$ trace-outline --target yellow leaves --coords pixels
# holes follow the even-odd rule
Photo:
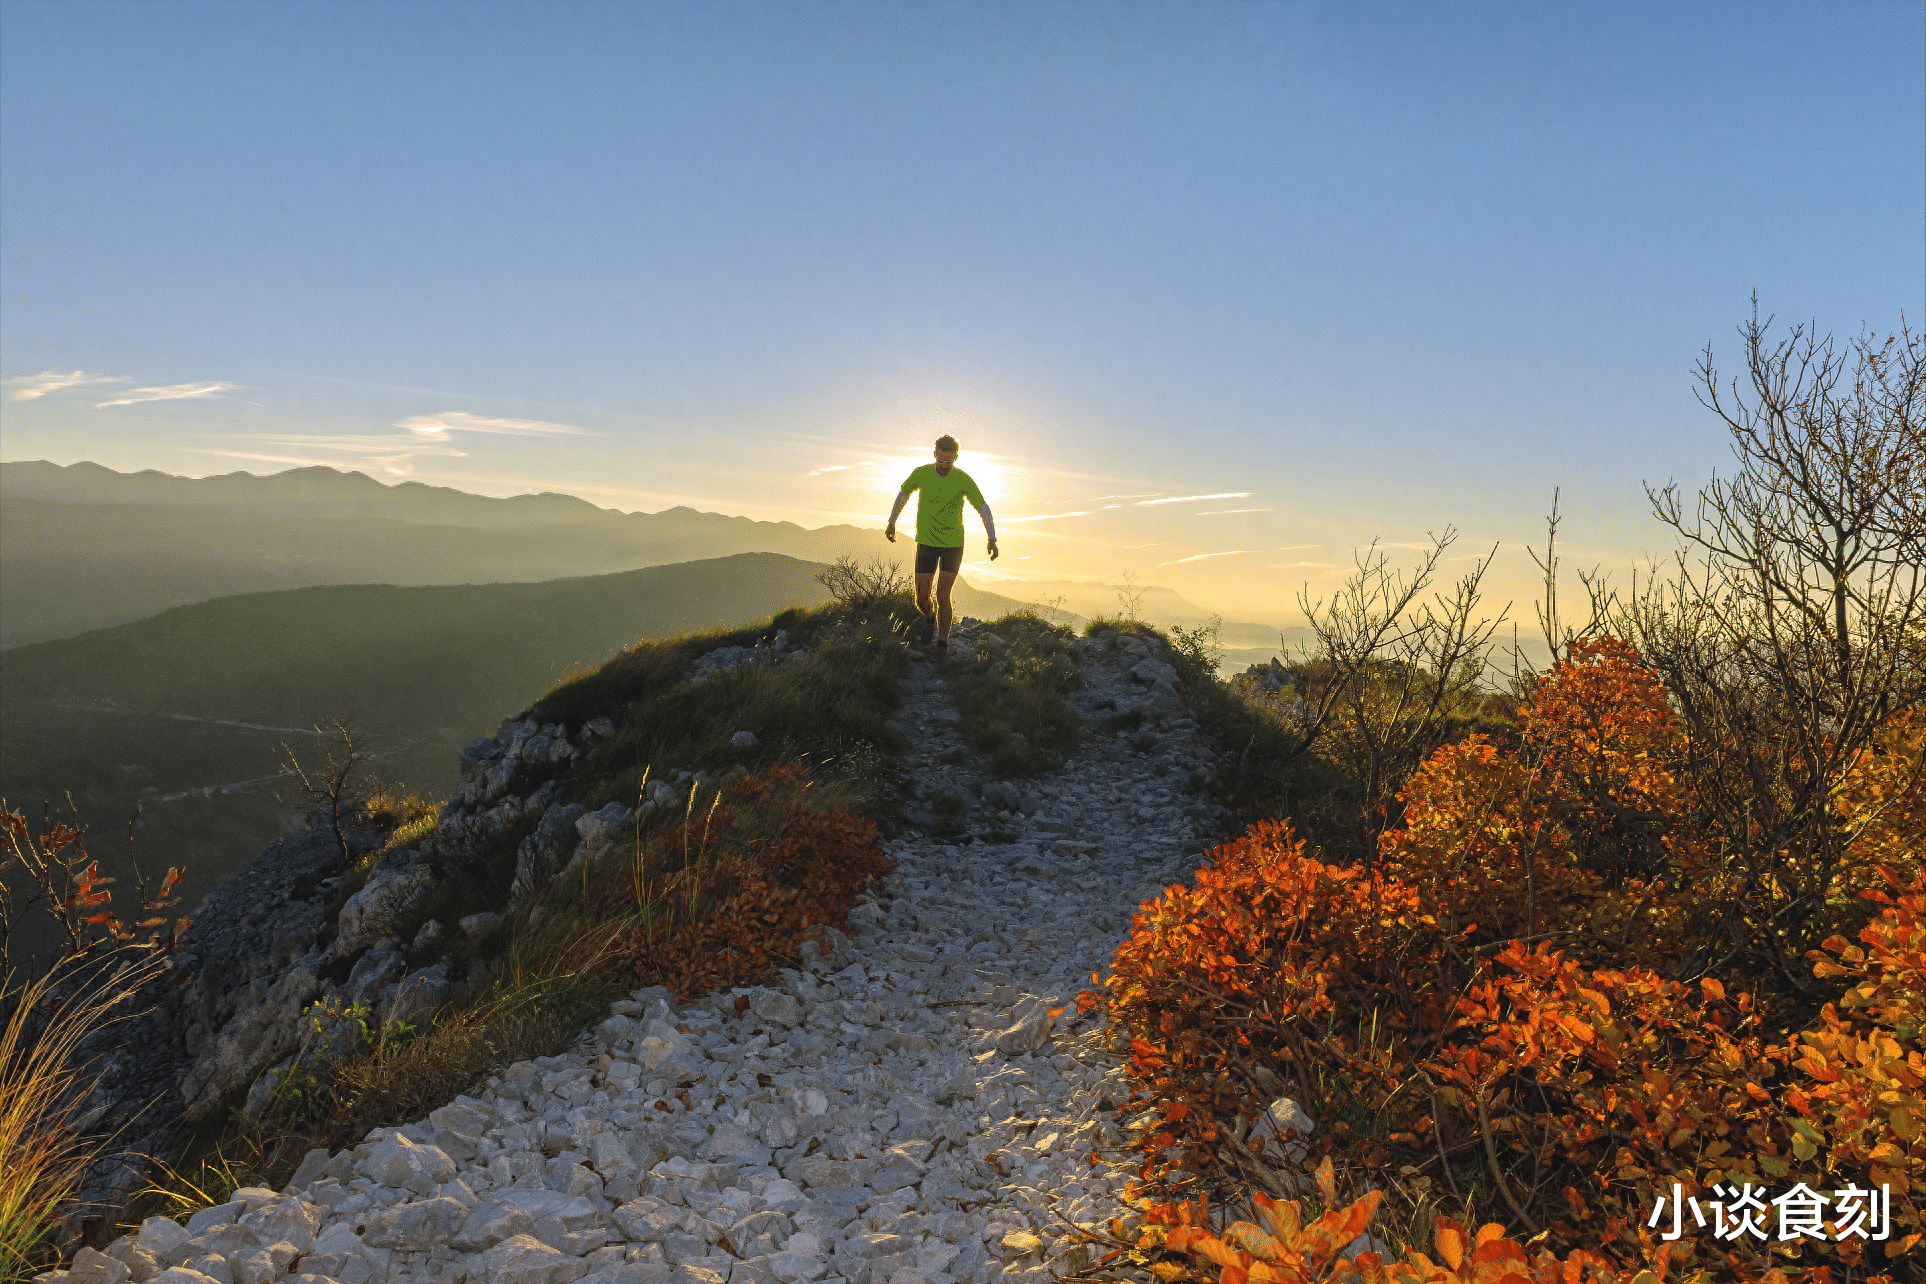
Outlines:
[[[1920,1135],[1920,1127],[1916,1116],[1912,1110],[1900,1106],[1889,1111],[1888,1119],[1895,1136],[1904,1141],[1911,1141]]]

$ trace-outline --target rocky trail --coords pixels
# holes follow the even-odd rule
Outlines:
[[[902,832],[884,845],[898,867],[802,971],[784,970],[768,988],[730,991],[677,1007],[663,989],[635,992],[565,1054],[512,1065],[480,1091],[403,1128],[379,1130],[350,1151],[310,1153],[286,1191],[248,1189],[182,1223],[156,1218],[100,1253],[84,1249],[60,1279],[99,1284],[407,1284],[987,1284],[1000,1278],[1038,1284],[1086,1265],[1066,1225],[1126,1216],[1116,1108],[1129,1093],[1102,1024],[1079,1019],[1075,998],[1108,963],[1140,900],[1192,872],[1213,809],[1192,784],[1211,753],[1175,699],[1172,671],[1140,640],[1076,643],[1087,686],[1071,700],[1099,728],[1108,707],[1150,709],[1143,731],[1099,732],[1054,776],[1020,784],[991,781],[969,764],[937,663],[919,659],[903,686],[896,721],[914,747],[903,767],[921,785]],[[955,836],[939,838],[935,802],[945,796]]]

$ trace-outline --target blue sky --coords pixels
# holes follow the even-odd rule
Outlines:
[[[1363,542],[1411,543],[1450,522],[1472,547],[1503,543],[1497,585],[1529,620],[1528,542],[1560,485],[1574,556],[1620,567],[1668,546],[1643,506],[1644,481],[1702,481],[1726,458],[1718,423],[1693,400],[1691,366],[1707,341],[1729,371],[1748,303],[1843,334],[1919,318],[1926,295],[1926,21],[1918,4],[1348,4],[106,3],[10,0],[0,10],[0,340],[5,456],[201,474],[321,462],[496,494],[555,488],[628,510],[693,506],[804,523],[881,520],[896,482],[939,430],[955,432],[1007,529],[998,574],[1114,578],[1122,568],[1243,616],[1282,617],[1300,583],[1329,584]]]

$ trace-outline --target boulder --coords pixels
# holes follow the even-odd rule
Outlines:
[[[355,1165],[359,1174],[383,1185],[407,1189],[419,1195],[431,1195],[437,1186],[454,1178],[457,1172],[453,1161],[439,1148],[414,1142],[400,1132],[393,1132],[376,1144],[368,1155]]]
[[[750,1002],[751,1009],[760,1020],[788,1028],[792,1028],[802,1023],[804,1016],[802,1005],[795,997],[782,991],[764,989],[752,996]]]
[[[586,846],[588,859],[596,860],[631,836],[630,827],[634,812],[619,801],[612,801],[597,811],[580,816],[575,823],[575,831]]]
[[[535,1224],[529,1214],[516,1205],[491,1198],[483,1200],[470,1210],[450,1241],[451,1247],[463,1252],[479,1252],[491,1249],[502,1242],[520,1236],[535,1237]]]
[[[438,963],[428,968],[422,969],[382,989],[378,995],[377,1013],[381,1021],[420,1026],[450,998],[452,989],[446,964]]]
[[[67,1284],[126,1284],[132,1274],[126,1262],[83,1246],[73,1256],[69,1264]]]
[[[1279,1097],[1271,1102],[1252,1127],[1246,1142],[1254,1154],[1275,1162],[1301,1162],[1308,1153],[1304,1140],[1314,1129],[1314,1123],[1295,1101],[1287,1097]]]
[[[379,868],[366,884],[347,901],[338,918],[338,935],[330,950],[336,957],[347,957],[384,938],[393,937],[409,939],[419,911],[432,892],[435,880],[432,870],[426,863],[414,863],[402,868]]]
[[[530,898],[550,881],[573,850],[577,840],[576,823],[587,810],[578,803],[561,807],[550,807],[544,814],[534,833],[525,838],[518,849],[516,871],[511,888],[508,908],[512,912],[521,908]]]
[[[130,1284],[146,1284],[166,1266],[153,1251],[142,1246],[136,1237],[129,1235],[115,1241],[107,1247],[104,1254],[128,1266]]]
[[[580,1256],[603,1246],[609,1237],[598,1209],[585,1198],[561,1191],[517,1187],[498,1192],[494,1197],[502,1203],[519,1208],[534,1222],[534,1235],[541,1242],[564,1253]]]
[[[1014,1056],[1038,1050],[1049,1040],[1053,1021],[1047,1010],[1039,1005],[1031,1013],[997,1035],[995,1039],[995,1049],[1006,1056]]]
[[[174,1251],[193,1237],[190,1232],[172,1219],[157,1216],[145,1219],[137,1233],[137,1241],[140,1246],[165,1261]]]
[[[433,1248],[454,1236],[463,1226],[468,1209],[453,1197],[439,1197],[434,1199],[408,1202],[384,1209],[368,1218],[362,1235],[363,1243],[380,1248],[398,1248],[421,1252]]]
[[[214,1227],[238,1221],[245,1210],[245,1205],[237,1200],[201,1209],[191,1215],[185,1227],[190,1237],[197,1236]]]
[[[560,1252],[530,1235],[522,1234],[503,1241],[481,1255],[478,1264],[481,1270],[471,1273],[493,1284],[572,1284],[588,1273],[588,1264],[578,1257]]]
[[[280,1242],[255,1249],[231,1261],[235,1277],[235,1284],[273,1284],[299,1254],[294,1244],[287,1242]]]
[[[271,1247],[283,1242],[290,1243],[298,1254],[311,1245],[326,1222],[321,1208],[297,1198],[286,1198],[265,1205],[242,1217],[239,1224],[256,1234],[261,1243]]]

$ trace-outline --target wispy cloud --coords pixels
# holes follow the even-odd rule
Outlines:
[[[1014,523],[1041,521],[1090,515],[1088,511],[1076,511],[1063,513],[1034,515],[1001,519],[1002,523],[1006,525]]]
[[[1095,497],[1094,502],[1113,499],[1120,500],[1131,500],[1144,498],[1155,493],[1141,493],[1139,494],[1114,494]]]
[[[815,476],[831,472],[848,470],[850,466],[846,465],[830,465],[820,467],[811,471],[808,475]]]
[[[1300,551],[1320,547],[1322,545],[1310,544],[1305,545],[1287,546],[1281,546],[1275,551]]]
[[[1267,564],[1267,569],[1333,569],[1336,564],[1309,561],[1292,562]]]
[[[224,380],[139,388],[131,389],[128,396],[96,404],[96,409],[158,401],[211,398],[223,392],[239,389],[244,386]]]
[[[393,425],[402,432],[353,434],[245,434],[243,439],[266,447],[307,452],[303,454],[252,454],[231,450],[209,449],[201,453],[305,466],[325,463],[337,467],[368,466],[393,477],[413,476],[416,460],[422,457],[467,458],[469,453],[456,445],[456,433],[520,436],[591,435],[589,430],[573,425],[543,421],[484,417],[457,410],[407,418]]]
[[[456,431],[519,436],[564,435],[592,435],[589,430],[573,425],[542,421],[484,417],[458,411],[451,411],[423,416],[416,416],[397,422],[395,426],[407,430],[422,440],[444,442],[451,440],[450,433]]]
[[[1247,513],[1255,513],[1273,511],[1271,507],[1260,507],[1258,508],[1246,508],[1230,510],[1214,510],[1193,514],[1197,516],[1228,515]]]
[[[1159,564],[1164,566],[1181,564],[1211,558],[1244,554],[1250,550],[1231,550],[1227,551],[1201,554]]]
[[[1137,506],[1142,506],[1230,498],[1250,498],[1255,492],[1238,492],[1236,493],[1220,493],[1140,500]]]
[[[425,442],[399,434],[262,434],[249,436],[245,439],[267,446],[328,453],[331,457],[256,454],[230,450],[202,449],[198,453],[303,466],[338,466],[359,464],[376,467],[391,476],[410,476],[414,473],[413,460],[422,455],[458,458],[467,458],[467,452],[439,442]]]
[[[6,381],[11,389],[11,398],[18,400],[33,400],[64,389],[98,384],[127,381],[122,377],[96,375],[77,370],[67,373],[45,371],[37,375],[17,377]]]

